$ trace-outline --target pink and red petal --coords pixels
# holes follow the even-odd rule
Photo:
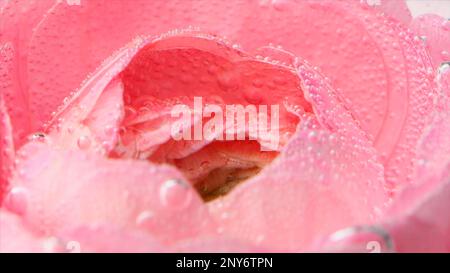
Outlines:
[[[15,153],[13,139],[13,134],[9,116],[6,109],[3,98],[2,94],[0,93],[0,152],[0,206],[2,202],[5,194],[9,187],[10,181],[12,174],[14,165]]]
[[[50,113],[55,110],[55,105],[50,105],[45,102],[48,100],[43,93],[39,92],[34,93],[37,97],[31,98],[29,87],[27,65],[28,57],[27,50],[34,28],[40,21],[49,8],[55,4],[55,1],[49,0],[33,0],[27,1],[13,0],[11,1],[5,1],[3,6],[0,8],[0,12],[2,19],[0,25],[0,62],[3,64],[0,67],[0,92],[4,94],[8,110],[11,114],[11,120],[14,131],[14,140],[17,147],[23,144],[26,140],[27,135],[38,130],[44,121],[34,119],[34,115],[41,111]]]

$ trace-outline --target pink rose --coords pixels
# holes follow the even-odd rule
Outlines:
[[[227,1],[102,1],[66,0],[0,1],[0,163],[0,223],[2,252],[182,252],[351,251],[450,252],[450,64],[450,22],[437,15],[422,15],[413,19],[404,1],[315,1],[297,0]],[[204,109],[226,109],[229,105],[252,106],[269,106],[268,118],[273,130],[262,133],[259,119],[257,128],[235,125],[219,127],[217,113],[205,115]],[[202,133],[200,138],[178,140],[174,135],[174,108],[196,109],[200,97],[203,113],[191,112],[186,122],[178,123],[177,132]],[[226,137],[230,128],[247,139],[229,141]]]

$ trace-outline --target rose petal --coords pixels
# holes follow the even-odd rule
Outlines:
[[[106,222],[123,229],[133,229],[138,228],[149,232],[163,241],[172,243],[179,239],[186,238],[202,232],[207,232],[211,231],[212,224],[201,200],[193,189],[187,184],[176,170],[166,166],[157,167],[146,162],[138,162],[126,160],[110,160],[94,154],[89,154],[74,150],[61,150],[50,148],[44,143],[35,143],[25,145],[19,153],[22,157],[18,166],[18,173],[14,181],[14,186],[23,188],[27,195],[26,201],[27,209],[24,214],[25,221],[34,228],[46,234],[52,235],[63,229],[68,229],[75,226],[100,224]]]
[[[415,170],[411,185],[405,188],[393,201],[392,205],[385,214],[383,222],[378,224],[377,229],[383,231],[384,235],[375,229],[369,232],[349,233],[344,238],[337,240],[329,240],[318,249],[330,251],[359,251],[366,252],[370,250],[369,246],[375,247],[379,251],[422,252],[449,251],[450,233],[450,219],[447,212],[449,204],[450,174],[450,123],[449,85],[450,79],[450,69],[445,66],[437,78],[440,89],[439,111],[435,113],[434,119],[427,127],[417,147],[417,160],[415,164]],[[386,246],[387,240],[391,240],[392,244],[391,249]]]
[[[46,124],[46,129],[55,145],[61,146],[65,148],[76,147],[86,150],[105,150],[106,153],[112,149],[117,141],[118,128],[122,121],[124,116],[123,95],[123,86],[121,80],[116,78],[119,73],[128,63],[133,56],[143,43],[143,39],[136,39],[105,61],[104,65],[97,69],[96,73],[85,82],[79,91],[66,98],[63,105],[56,111],[49,123]],[[89,145],[80,145],[80,141],[83,142],[89,141]]]
[[[118,131],[124,116],[123,97],[123,86],[121,80],[113,80],[103,89],[99,88],[97,92],[85,92],[89,93],[85,98],[81,98],[67,107],[66,111],[56,116],[56,125],[48,129],[49,133],[48,137],[52,140],[52,145],[57,146],[64,147],[65,149],[100,150],[104,153],[109,152],[116,144],[118,140]]]
[[[450,68],[438,76],[439,86],[441,90],[442,109],[436,113],[434,118],[427,128],[417,148],[418,159],[415,165],[414,184],[406,189],[395,201],[392,208],[390,208],[389,215],[394,215],[398,216],[414,210],[424,202],[437,193],[437,188],[444,187],[447,180],[450,163],[450,122],[450,105],[449,103],[450,85],[445,84],[450,80]],[[436,218],[443,217],[436,212]]]
[[[22,144],[26,139],[27,134],[30,133],[31,124],[30,121],[28,107],[28,101],[27,94],[21,89],[17,73],[18,61],[17,52],[12,43],[7,43],[0,46],[0,63],[2,64],[0,67],[0,94],[2,94],[4,102],[2,102],[6,107],[9,113],[11,113],[11,122],[14,127],[14,133],[13,137],[16,145]]]
[[[0,92],[0,137],[1,135],[0,144],[0,206],[2,202],[4,195],[7,190],[13,169],[14,165],[14,159],[15,155],[14,146],[12,135],[12,130],[10,121],[9,116],[6,110],[2,94]]]
[[[27,48],[33,32],[34,27],[38,24],[50,7],[56,3],[52,0],[31,0],[26,2],[19,0],[12,0],[10,1],[4,1],[3,5],[0,9],[2,24],[0,24],[0,64],[0,89],[1,93],[5,94],[6,105],[11,115],[11,120],[14,130],[14,140],[17,147],[23,144],[26,140],[27,135],[33,132],[38,131],[44,120],[37,121],[32,117],[41,111],[51,113],[57,105],[50,105],[45,102],[50,99],[42,97],[41,88],[31,95],[28,91]],[[49,94],[50,98],[55,95]],[[38,97],[30,98],[37,95]]]
[[[448,213],[448,209],[450,200],[450,163],[445,168],[445,172],[440,176],[434,177],[434,180],[428,181],[422,185],[405,190],[396,202],[399,205],[394,207],[392,211],[393,215],[398,215],[399,210],[408,205],[406,213],[404,211],[401,216],[394,217],[384,225],[390,233],[394,240],[397,251],[404,252],[446,252],[450,251],[450,218]]]
[[[315,250],[341,252],[367,252],[371,250],[378,252],[394,251],[399,252],[446,252],[450,251],[450,218],[447,211],[448,211],[450,197],[450,164],[445,166],[446,173],[439,175],[434,175],[431,180],[425,180],[419,185],[409,187],[399,194],[386,219],[375,229],[367,232],[355,233],[356,232],[346,234],[344,238],[330,240],[332,237],[318,248]],[[391,242],[393,246],[388,246],[386,239]]]

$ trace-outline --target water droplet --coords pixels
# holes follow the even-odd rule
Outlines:
[[[111,135],[115,134],[117,130],[113,127],[113,126],[109,125],[105,127],[105,131],[104,129],[106,135]]]
[[[446,20],[442,22],[442,28],[447,31],[450,30],[450,21],[448,20]]]
[[[154,218],[154,213],[146,210],[146,211],[141,212],[137,217],[136,220],[136,225],[139,227],[143,227],[148,225],[150,221]]]
[[[105,152],[110,150],[111,148],[111,144],[109,142],[105,141],[101,143],[102,148],[106,151]]]
[[[28,200],[27,194],[28,196],[26,189],[19,187],[15,187],[10,190],[10,191],[6,197],[4,203],[5,208],[14,213],[19,215],[23,215],[26,213],[27,207],[27,198]]]
[[[450,61],[450,54],[449,52],[444,50],[444,51],[441,52],[441,56],[444,60],[448,61],[446,60]]]
[[[186,208],[190,203],[192,199],[192,192],[189,186],[183,181],[179,179],[172,179],[165,181],[162,185],[160,189],[160,196],[162,204],[165,206],[172,209],[178,209],[178,210]]]
[[[286,84],[286,79],[282,77],[275,77],[273,80],[276,85],[282,85]]]
[[[259,89],[250,88],[245,90],[244,95],[245,100],[251,104],[261,104],[261,103],[263,99],[262,95]]]
[[[279,11],[282,11],[286,9],[288,5],[288,1],[286,0],[272,0],[272,4],[275,9]]]
[[[252,83],[254,87],[259,88],[261,88],[263,85],[263,81],[259,79],[255,79]]]
[[[89,148],[91,144],[91,139],[90,141],[89,137],[85,136],[81,136],[78,140],[77,143],[78,147],[83,150],[87,149]]]
[[[45,239],[42,244],[43,251],[46,253],[54,253],[61,252],[63,249],[63,243],[56,237],[49,237]]]
[[[316,141],[318,137],[317,133],[316,131],[312,131],[308,133],[308,138],[313,141]]]
[[[438,71],[439,74],[443,74],[450,69],[450,62],[445,62],[443,63],[439,66]]]
[[[239,77],[236,73],[232,72],[222,72],[217,78],[219,86],[225,91],[234,91],[238,89],[239,85]]]

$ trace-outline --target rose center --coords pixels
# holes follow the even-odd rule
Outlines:
[[[227,45],[213,37],[195,36],[186,35],[168,38],[148,45],[138,53],[120,75],[124,88],[125,117],[117,146],[111,154],[112,157],[148,160],[155,163],[172,165],[179,169],[198,191],[205,201],[209,201],[225,194],[244,181],[256,175],[275,158],[294,132],[302,114],[312,111],[311,105],[304,99],[299,79],[293,67],[278,65],[259,60]],[[236,135],[240,132],[246,137],[229,139],[225,137],[228,118],[224,117],[230,112],[229,105],[236,114],[231,120],[236,122],[234,128]],[[198,126],[203,133],[202,137],[175,139],[173,132],[193,136]],[[206,135],[222,135],[222,137],[209,139]],[[224,111],[220,114],[210,112],[219,109]],[[184,122],[179,122],[180,115],[186,117]],[[223,127],[217,129],[217,122],[222,123]],[[198,117],[198,105],[203,113]],[[205,132],[204,127],[215,129]],[[172,129],[178,121],[178,129]],[[238,115],[246,116],[239,120]],[[174,108],[177,115],[174,119]]]

